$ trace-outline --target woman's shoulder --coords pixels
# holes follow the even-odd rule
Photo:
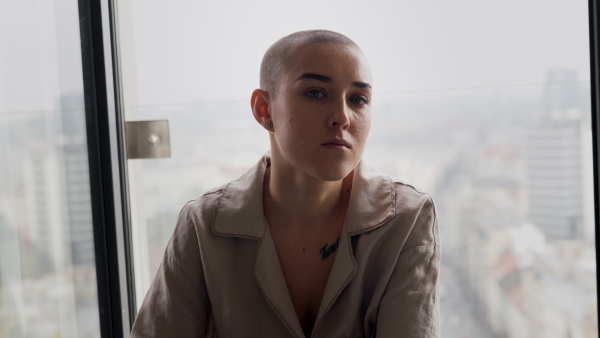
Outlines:
[[[395,214],[403,214],[419,212],[424,208],[429,209],[433,208],[433,201],[431,196],[416,186],[396,177],[383,173],[369,164],[361,162],[358,172],[359,179],[357,180],[359,193],[367,192],[369,196],[363,198],[372,199],[382,199],[389,200],[394,204]]]
[[[396,211],[403,212],[418,211],[424,208],[427,209],[434,209],[433,199],[429,193],[425,192],[418,187],[394,177],[389,177],[389,178],[394,186],[396,206]]]
[[[203,220],[209,223],[215,208],[217,208],[220,200],[229,183],[227,183],[208,190],[201,195],[185,203],[180,212],[180,221],[184,220],[191,221],[197,221],[193,223]]]
[[[430,194],[423,191],[414,185],[408,183],[393,177],[388,176],[394,187],[395,197],[395,214],[390,220],[388,226],[389,230],[405,233],[405,238],[404,249],[420,246],[439,246],[439,232],[436,208],[433,199]]]

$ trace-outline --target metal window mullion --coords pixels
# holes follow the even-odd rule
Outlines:
[[[599,54],[600,48],[600,24],[598,21],[600,18],[600,10],[598,0],[588,0],[589,20],[590,55],[591,105],[592,137],[593,141],[594,199],[595,235],[596,259],[596,277],[597,289],[600,289],[600,284],[598,280],[598,276],[600,257],[600,251],[598,247],[600,244],[600,197],[599,193],[600,189],[600,152],[600,140],[598,132],[600,131],[600,108],[598,104],[600,103],[600,58]],[[597,292],[597,303],[600,303],[600,294]],[[598,319],[597,323],[600,323],[600,314],[597,313]]]
[[[120,238],[123,245],[121,255],[124,260],[124,264],[121,277],[122,285],[126,286],[127,293],[126,297],[121,297],[122,300],[128,304],[126,311],[123,311],[123,315],[128,317],[130,326],[126,329],[128,334],[137,314],[137,310],[134,273],[130,208],[129,205],[130,198],[129,193],[126,138],[125,132],[126,128],[126,119],[124,109],[120,53],[119,48],[119,38],[117,5],[115,0],[106,0],[108,4],[108,17],[110,25],[110,41],[105,42],[105,45],[110,42],[111,50],[112,70],[114,94],[115,110],[113,115],[114,119],[116,142],[115,154],[117,167],[113,169],[119,174],[120,203],[116,203],[121,207],[122,222],[120,229],[122,230]]]
[[[130,259],[127,204],[122,133],[121,102],[119,87],[119,77],[114,67],[117,63],[113,6],[110,0],[78,0],[79,10],[83,74],[90,181],[98,293],[101,333],[102,337],[128,337],[135,305],[134,292],[129,292],[133,286]]]

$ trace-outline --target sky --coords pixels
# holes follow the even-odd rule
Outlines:
[[[119,0],[119,35],[123,75],[129,107],[215,101],[248,100],[251,92],[258,84],[258,71],[263,52],[278,39],[297,30],[324,28],[341,32],[359,44],[369,59],[374,77],[374,94],[382,93],[492,86],[512,86],[544,83],[546,70],[553,68],[577,69],[580,81],[589,81],[589,62],[587,0],[519,0],[489,1],[473,0],[433,1],[399,0],[361,2],[357,1],[275,1]],[[1,1],[0,6],[0,113],[55,109],[59,108],[58,95],[82,91],[77,8],[76,0],[29,0],[25,1]]]
[[[580,80],[589,81],[589,64],[587,0],[540,1],[532,0],[485,1],[477,0],[433,1],[267,1],[211,2],[179,0],[173,2],[132,0],[130,18],[120,18],[133,23],[130,27],[135,57],[128,67],[135,67],[137,93],[140,105],[167,104],[195,101],[246,100],[257,85],[260,61],[265,50],[279,38],[298,30],[324,28],[344,33],[359,44],[369,59],[373,71],[375,92],[397,92],[434,89],[535,84],[545,82],[545,72],[551,68],[569,68],[578,70]]]

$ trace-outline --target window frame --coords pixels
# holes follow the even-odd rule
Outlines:
[[[600,7],[599,0],[588,0],[590,52],[591,108],[591,116],[593,151],[594,212],[596,260],[596,276],[597,304],[600,300],[600,283],[598,279],[599,275],[598,270],[600,258],[600,251],[598,247],[600,244],[600,230],[599,226],[600,218],[600,196],[599,192],[600,172],[600,139],[598,133],[600,129],[600,109],[599,105],[600,99],[600,90],[599,86],[600,82],[600,25],[599,21],[600,17]],[[600,323],[600,315],[598,315],[597,323]]]
[[[132,262],[130,226],[127,183],[126,155],[124,144],[124,126],[121,97],[117,32],[116,25],[116,3],[112,0],[78,0],[82,59],[85,111],[94,241],[101,337],[129,337],[132,324],[136,314],[135,285]]]

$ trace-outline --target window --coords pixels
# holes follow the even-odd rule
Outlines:
[[[587,6],[586,1],[511,1],[494,4],[469,1],[438,3],[391,2],[363,5],[344,2],[296,6],[239,2],[233,12],[230,4],[181,1],[176,7],[162,2],[132,1],[121,19],[122,52],[125,112],[128,120],[170,119],[172,155],[169,159],[129,160],[131,198],[134,203],[132,223],[137,299],[142,300],[156,271],[182,205],[212,187],[225,183],[245,172],[269,147],[267,135],[254,121],[247,103],[251,92],[258,85],[259,62],[266,48],[280,37],[301,29],[324,28],[342,32],[357,42],[368,56],[374,73],[374,120],[364,159],[383,172],[410,183],[431,194],[438,205],[442,236],[442,332],[448,337],[536,336],[597,336],[591,123]],[[261,15],[248,15],[260,7]]]
[[[0,337],[100,337],[98,300],[91,203],[78,14],[77,3],[73,1],[20,1],[0,3],[0,278]]]
[[[582,0],[511,0],[495,3],[461,0],[445,3],[398,1],[367,3],[342,1],[287,3],[263,1],[230,3],[184,0],[175,2],[126,0],[52,1],[27,0],[0,4],[0,296],[0,337],[72,337],[125,336],[157,269],[183,203],[241,175],[269,149],[268,136],[253,120],[248,104],[251,91],[257,87],[260,59],[271,43],[294,31],[318,28],[337,30],[357,42],[368,56],[374,75],[374,119],[364,160],[381,171],[432,194],[439,214],[442,246],[441,304],[443,337],[598,337],[596,248],[598,204],[594,199],[597,154],[593,97],[598,101],[598,79],[590,78],[590,41],[597,43],[598,25],[594,20],[596,40],[589,40],[588,3]],[[124,121],[169,119],[172,157],[161,159],[125,159]],[[597,76],[597,44],[591,53]]]

